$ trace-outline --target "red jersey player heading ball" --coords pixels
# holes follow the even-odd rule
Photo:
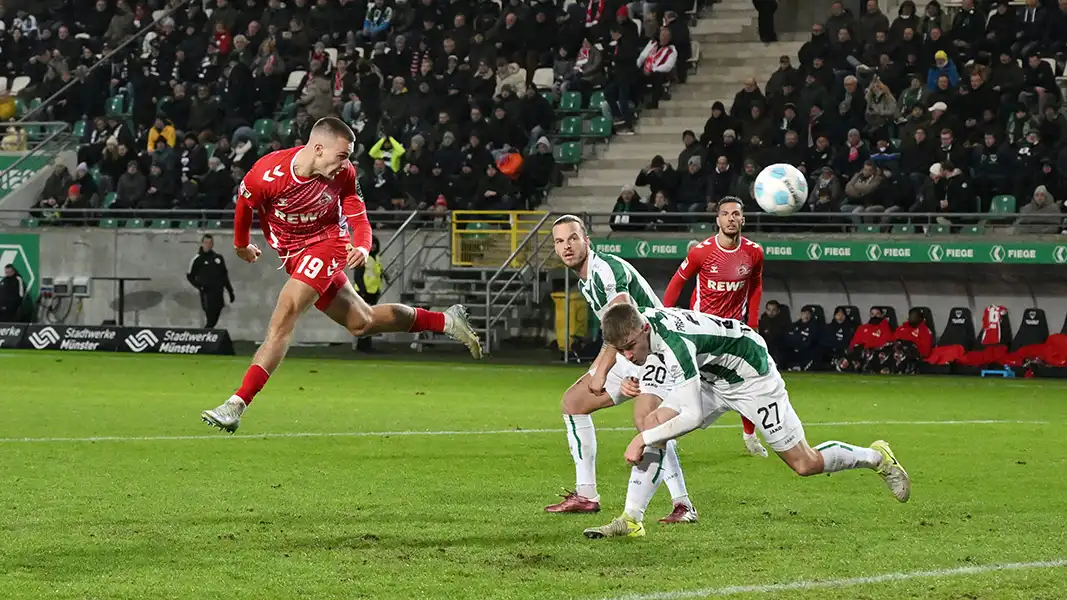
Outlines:
[[[238,428],[241,415],[285,356],[298,318],[313,305],[356,337],[388,332],[442,331],[467,346],[476,359],[481,357],[480,341],[470,326],[464,308],[458,304],[441,313],[398,304],[366,305],[350,283],[344,269],[361,266],[368,255],[372,237],[366,209],[359,193],[355,168],[349,160],[356,135],[342,120],[326,116],[313,126],[306,146],[273,152],[259,159],[240,184],[236,205],[234,235],[235,253],[246,262],[256,263],[262,251],[249,241],[253,215],[257,213],[268,244],[277,251],[290,278],[282,288],[264,340],[235,395],[217,408],[202,412],[204,422],[232,433]]]
[[[725,197],[719,202],[717,220],[719,233],[692,247],[670,282],[663,298],[664,306],[674,307],[686,282],[696,275],[696,283],[690,303],[690,309],[719,317],[739,320],[746,323],[753,329],[758,331],[758,317],[762,292],[763,250],[758,244],[742,236],[741,231],[745,221],[742,202],[737,197]],[[754,424],[742,417],[745,447],[754,456],[768,457],[768,453],[756,437]]]

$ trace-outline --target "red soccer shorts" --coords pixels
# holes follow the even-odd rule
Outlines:
[[[346,239],[329,239],[315,243],[286,260],[285,269],[289,276],[310,286],[320,295],[314,307],[323,312],[344,286],[348,284],[349,280],[345,272],[345,267],[347,256]]]

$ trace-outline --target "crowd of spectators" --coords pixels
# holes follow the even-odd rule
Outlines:
[[[74,173],[58,167],[41,199],[38,216],[57,214],[62,207],[112,207],[137,209],[149,216],[173,209],[197,210],[230,208],[235,185],[258,157],[273,149],[301,144],[316,119],[329,115],[341,116],[357,133],[361,185],[370,209],[521,209],[536,206],[560,176],[553,153],[556,118],[552,95],[540,93],[532,79],[539,68],[555,74],[551,92],[604,90],[620,126],[631,128],[642,102],[655,106],[674,79],[684,79],[690,32],[669,1],[642,15],[643,4],[612,0],[590,0],[560,8],[557,3],[516,0],[460,2],[440,0],[148,0],[98,0],[94,3],[68,0],[51,10],[0,16],[0,42],[9,75],[25,73],[33,82],[20,96],[43,99],[65,90],[34,117],[68,121],[84,132]],[[122,48],[121,44],[146,26],[152,31]],[[117,49],[105,64],[96,64]]]
[[[708,213],[725,194],[743,198],[747,211],[759,211],[752,194],[753,177],[766,165],[786,162],[797,166],[808,176],[810,193],[804,212],[844,214],[843,223],[884,223],[886,213],[933,213],[1016,212],[1015,230],[1027,233],[1058,233],[1064,228],[1057,218],[1067,198],[1067,112],[1057,80],[1067,61],[1067,2],[1027,0],[1025,6],[1012,6],[1008,0],[965,0],[950,18],[936,0],[919,9],[912,0],[904,0],[893,20],[881,11],[878,0],[866,0],[862,14],[855,15],[839,1],[830,2],[828,19],[812,26],[811,35],[796,57],[781,55],[778,68],[762,87],[748,78],[729,106],[714,101],[702,132],[682,132],[683,147],[674,166],[658,155],[636,176],[635,186],[647,186],[654,201],[636,206],[627,187],[616,204],[616,213],[661,210]],[[616,217],[614,228],[643,228],[655,221]],[[947,217],[935,217],[943,225],[961,222]]]

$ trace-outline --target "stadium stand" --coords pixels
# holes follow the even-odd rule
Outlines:
[[[780,55],[778,69],[759,85],[759,58],[735,62],[752,70],[731,103],[719,89],[704,95],[701,103],[712,111],[701,131],[697,120],[660,118],[657,123],[681,122],[672,134],[684,144],[646,153],[633,171],[610,171],[616,180],[633,181],[638,196],[685,211],[706,212],[726,193],[744,198],[747,212],[759,211],[751,194],[752,175],[763,165],[787,161],[807,172],[811,184],[806,213],[892,214],[900,233],[916,232],[901,218],[909,214],[993,213],[1020,234],[1056,233],[1065,229],[1058,216],[1064,211],[1067,119],[1063,104],[1064,70],[1067,65],[1067,5],[1051,3],[1032,6],[1007,0],[926,4],[921,14],[913,1],[905,0],[892,20],[871,0],[858,16],[839,2],[830,2],[826,21],[813,24],[810,38],[794,53]],[[961,231],[959,218],[939,215],[925,231],[936,233]],[[870,233],[889,229],[870,224],[883,217],[856,217],[852,221]],[[980,235],[985,228],[973,226],[962,231]],[[669,160],[680,150],[677,164]]]

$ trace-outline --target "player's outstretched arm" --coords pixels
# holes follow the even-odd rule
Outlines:
[[[354,168],[349,169],[347,186],[349,190],[342,199],[342,209],[351,237],[351,245],[348,252],[346,268],[353,268],[363,265],[369,253],[372,243],[373,236],[371,226],[365,205],[361,198],[358,182]]]
[[[249,241],[254,212],[252,207],[247,203],[245,199],[239,196],[236,205],[234,224],[234,245],[237,256],[247,262],[254,264],[262,252]]]

